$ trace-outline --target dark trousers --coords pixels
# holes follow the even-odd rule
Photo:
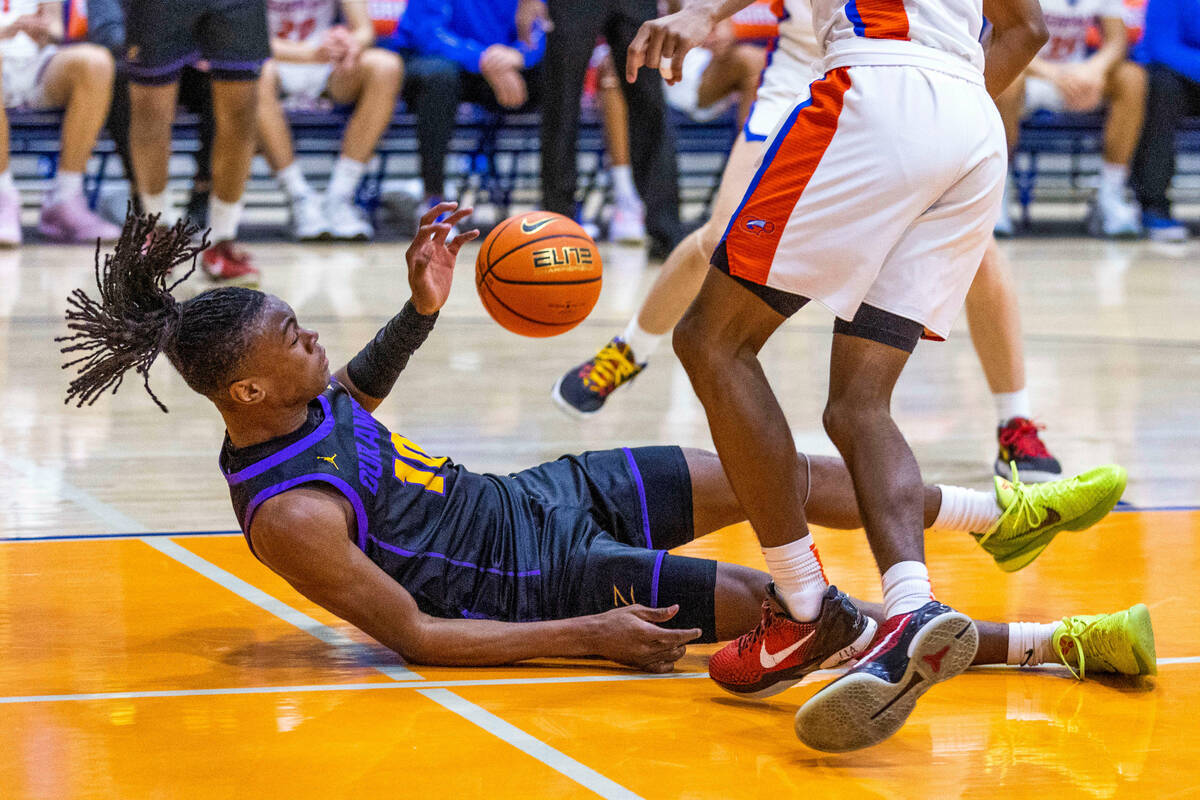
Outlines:
[[[661,79],[657,71],[642,69],[634,85],[625,80],[626,50],[643,22],[657,16],[656,0],[549,0],[548,11],[554,26],[547,39],[541,140],[542,154],[541,179],[544,209],[575,218],[577,173],[576,160],[580,103],[585,73],[598,36],[603,35],[611,47],[613,59],[629,111],[631,164],[634,181],[646,208],[646,227],[650,237],[671,247],[681,238],[674,132],[668,123]]]
[[[420,55],[410,51],[402,54],[405,66],[404,100],[417,119],[418,146],[424,190],[427,197],[442,197],[445,178],[445,160],[454,131],[457,109],[461,101],[474,103],[493,111],[526,111],[536,106],[542,79],[540,66],[523,71],[529,101],[520,109],[503,109],[497,102],[492,88],[481,75],[469,72],[456,62],[439,56]]]
[[[1148,66],[1149,85],[1143,129],[1131,168],[1131,181],[1138,200],[1144,210],[1170,217],[1170,207],[1167,192],[1176,168],[1176,135],[1183,117],[1200,114],[1200,84],[1162,65],[1152,64]]]

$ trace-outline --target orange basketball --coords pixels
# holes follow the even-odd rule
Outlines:
[[[501,326],[515,333],[532,337],[547,337],[569,331],[585,318],[595,305],[601,289],[601,258],[596,244],[579,225],[567,217],[552,212],[536,211],[510,217],[502,222],[484,239],[476,261],[476,285],[484,307]]]

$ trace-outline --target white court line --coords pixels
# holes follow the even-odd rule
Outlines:
[[[370,651],[341,632],[318,621],[199,556],[170,539],[161,537],[143,537],[141,541],[225,588],[244,599],[327,644],[344,651],[353,657]],[[389,665],[362,663],[361,666],[369,667],[397,681],[422,680],[421,676],[401,665]]]
[[[639,796],[608,778],[542,742],[481,707],[445,689],[436,688],[418,690],[419,693],[551,767],[604,798],[612,798],[622,800],[639,800]]]
[[[106,701],[115,700],[260,694],[298,693],[470,687],[571,684],[707,678],[708,673],[670,673],[660,674],[566,676],[535,678],[518,678],[419,680],[401,682],[294,685],[248,687],[226,687],[203,689],[157,690],[18,696],[0,696],[0,704]]]
[[[603,797],[631,798],[638,797],[612,781],[499,718],[444,689],[434,689],[433,700]],[[168,539],[160,537],[138,537],[144,542],[165,555],[197,571],[236,594],[325,642],[343,649],[345,645],[335,644],[333,639],[346,640],[343,635],[294,609]],[[24,458],[12,457],[1,449],[0,455],[9,464],[48,483],[56,483],[62,496],[82,507],[117,531],[150,532],[141,523],[70,483],[61,472],[48,469]],[[404,667],[391,665],[370,666],[394,680],[421,677]],[[347,640],[356,652],[360,649],[356,643]]]

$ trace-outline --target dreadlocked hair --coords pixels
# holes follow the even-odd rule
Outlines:
[[[130,368],[142,376],[145,389],[161,410],[168,410],[149,386],[149,369],[160,353],[164,353],[192,389],[211,398],[240,362],[248,334],[247,327],[266,299],[260,291],[231,287],[209,290],[180,304],[171,292],[194,272],[197,255],[208,245],[206,236],[193,243],[200,229],[183,219],[167,230],[157,229],[158,215],[139,217],[130,211],[114,251],[101,260],[98,242],[94,258],[98,300],[77,288],[67,298],[66,322],[73,334],[55,338],[64,344],[61,352],[82,354],[62,365],[64,369],[74,367],[79,374],[70,382],[64,403],[92,404],[109,389],[115,394]],[[168,284],[173,267],[190,264],[181,277]]]

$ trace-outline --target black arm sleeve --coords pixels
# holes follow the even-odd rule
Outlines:
[[[347,375],[356,387],[368,396],[382,399],[388,395],[412,354],[421,346],[434,326],[439,313],[426,316],[419,313],[411,302],[407,302],[401,311],[386,324],[377,334],[347,365]]]

